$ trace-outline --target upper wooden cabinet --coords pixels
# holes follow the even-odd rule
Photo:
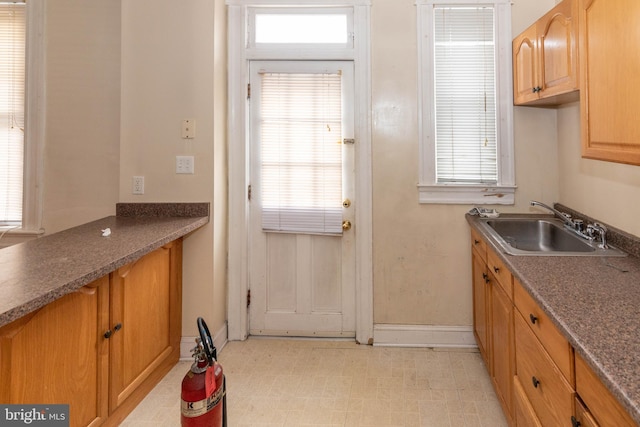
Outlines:
[[[578,88],[578,0],[564,0],[513,40],[513,65],[514,105],[555,105],[578,100],[579,95]]]
[[[640,0],[580,0],[579,14],[580,38],[581,131],[582,139],[582,155],[587,158],[640,165],[640,121],[638,115],[640,108]]]

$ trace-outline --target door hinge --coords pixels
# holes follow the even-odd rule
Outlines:
[[[343,141],[344,144],[355,144],[355,139],[353,138],[344,138]]]
[[[252,193],[252,189],[250,183],[248,186],[247,193],[249,202],[251,199]]]
[[[247,85],[247,99],[250,99],[251,95],[251,86],[249,82]]]
[[[247,307],[249,307],[251,302],[251,292],[249,288],[247,291]]]

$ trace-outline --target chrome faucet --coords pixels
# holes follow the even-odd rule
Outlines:
[[[591,242],[598,238],[599,238],[601,242],[598,246],[602,249],[608,249],[606,232],[607,234],[607,228],[602,224],[595,222],[592,224],[588,224],[585,230],[584,221],[580,219],[572,219],[570,215],[559,211],[543,203],[534,200],[530,201],[530,206],[539,206],[548,210],[565,223],[565,227],[579,236]]]
[[[596,222],[587,226],[587,232],[586,234],[592,237],[599,236],[601,243],[599,246],[602,249],[608,249],[607,239],[606,234],[608,230],[605,226]]]
[[[531,206],[539,206],[545,208],[551,212],[560,219],[564,221],[566,225],[572,229],[575,229],[576,224],[575,224],[570,215],[559,211],[543,203],[537,201],[531,200],[530,203]]]

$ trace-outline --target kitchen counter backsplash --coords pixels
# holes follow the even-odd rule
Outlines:
[[[640,238],[624,231],[618,229],[603,222],[585,215],[566,206],[559,203],[555,203],[554,207],[561,212],[569,214],[572,218],[584,220],[585,224],[590,223],[598,222],[604,225],[607,229],[607,242],[613,246],[626,252],[632,256],[640,258]]]
[[[210,203],[116,203],[116,216],[125,217],[209,217]]]

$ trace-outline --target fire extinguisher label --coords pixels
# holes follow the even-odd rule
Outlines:
[[[215,408],[222,400],[225,393],[224,388],[220,387],[211,395],[207,398],[199,401],[191,402],[181,400],[181,411],[182,415],[189,418],[196,417],[203,415]]]

